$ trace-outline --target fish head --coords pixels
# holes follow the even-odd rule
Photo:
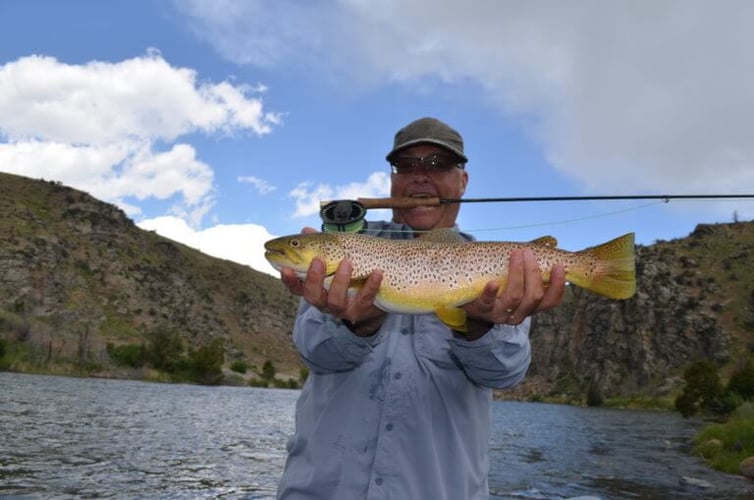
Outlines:
[[[330,233],[313,233],[309,234],[300,234],[280,237],[265,242],[265,257],[275,269],[279,271],[283,268],[292,268],[297,276],[302,279],[306,276],[307,271],[313,259],[319,257],[324,261],[326,269],[325,274],[328,276],[333,275],[344,255],[337,242],[337,237]]]

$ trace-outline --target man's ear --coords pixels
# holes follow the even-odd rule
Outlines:
[[[462,197],[465,193],[466,188],[468,183],[468,173],[464,170],[463,174],[459,182],[459,189],[461,196]]]

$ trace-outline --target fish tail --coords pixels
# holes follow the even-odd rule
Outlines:
[[[583,250],[579,253],[588,255],[597,260],[591,272],[585,273],[574,272],[572,277],[568,272],[567,279],[574,284],[598,294],[614,299],[626,299],[632,297],[636,290],[636,280],[634,246],[634,233],[628,233],[619,237],[600,245]]]

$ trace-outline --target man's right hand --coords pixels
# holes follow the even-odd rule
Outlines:
[[[325,263],[319,258],[315,258],[310,265],[304,280],[299,279],[291,268],[282,268],[281,273],[281,278],[286,287],[294,294],[300,296],[306,301],[323,312],[330,314],[339,319],[343,320],[352,332],[360,336],[370,336],[378,330],[384,320],[386,313],[375,306],[374,302],[382,280],[382,272],[378,270],[373,271],[354,295],[349,294],[348,290],[351,284],[352,264],[348,261],[342,261],[338,266],[328,289],[325,288]],[[304,228],[304,233],[317,232],[311,228]]]

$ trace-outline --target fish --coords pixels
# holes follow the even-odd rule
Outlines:
[[[574,252],[557,248],[557,240],[550,235],[528,242],[483,241],[467,241],[454,229],[434,229],[414,239],[387,239],[359,233],[327,232],[290,235],[269,240],[265,244],[265,257],[275,269],[290,268],[303,280],[314,257],[319,257],[325,262],[325,289],[329,286],[340,262],[347,259],[353,265],[349,293],[356,293],[372,271],[382,270],[383,278],[375,299],[375,306],[389,313],[419,314],[434,313],[450,329],[466,332],[466,313],[460,307],[478,298],[489,281],[499,280],[501,294],[507,279],[510,253],[517,249],[528,248],[534,253],[545,285],[549,283],[551,268],[558,263],[564,267],[566,282],[607,298],[620,300],[632,297],[636,290],[634,233],[628,233],[602,244]]]

